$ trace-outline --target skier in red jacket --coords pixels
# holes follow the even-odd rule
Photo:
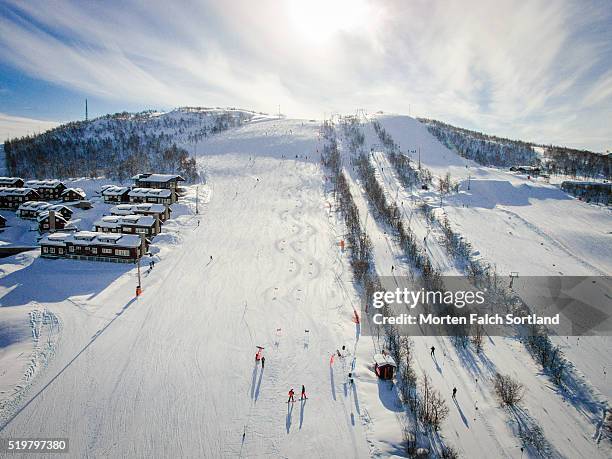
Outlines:
[[[287,403],[291,402],[295,402],[294,396],[294,392],[293,388],[291,388],[288,394],[289,396],[288,402]]]

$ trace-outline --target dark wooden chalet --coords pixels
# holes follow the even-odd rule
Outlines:
[[[111,214],[120,216],[136,214],[139,215],[149,215],[159,219],[161,222],[165,222],[170,217],[171,209],[170,207],[162,204],[142,203],[135,203],[133,204],[122,204],[115,206],[110,209]]]
[[[0,187],[5,188],[19,188],[23,187],[25,182],[22,178],[16,177],[0,177]]]
[[[104,232],[130,234],[144,234],[148,237],[152,237],[158,234],[160,230],[160,223],[155,217],[142,215],[127,215],[125,216],[105,216],[94,223],[94,230],[100,232]]]
[[[61,215],[64,219],[68,220],[72,217],[73,211],[66,206],[59,204],[52,204],[42,201],[30,201],[20,205],[15,213],[21,218],[26,219],[36,219],[41,212],[49,211],[51,210],[56,212],[56,214]]]
[[[133,188],[128,194],[130,202],[135,203],[152,203],[170,205],[177,201],[177,195],[173,190],[167,189],[137,188]]]
[[[53,231],[69,229],[69,222],[58,213],[53,213],[53,217],[51,217],[51,213],[48,211],[43,211],[39,213],[37,219],[38,227],[40,234],[51,230],[53,225]],[[53,221],[50,219],[53,218]]]
[[[102,195],[104,202],[109,203],[118,203],[129,202],[129,195],[130,189],[127,187],[116,186],[112,185],[107,185],[102,190]]]
[[[38,192],[31,188],[0,188],[0,208],[11,209],[17,209],[22,203],[30,201],[39,200],[40,196]]]
[[[178,188],[178,182],[186,180],[179,175],[169,174],[142,173],[144,174],[138,174],[132,178],[134,181],[134,186],[137,188],[146,188],[169,189],[176,191]]]
[[[53,180],[30,180],[25,182],[25,186],[31,188],[35,190],[39,193],[41,200],[59,200],[61,197],[61,195],[66,188],[63,182],[55,179]]]
[[[83,260],[125,263],[136,262],[146,251],[147,240],[145,238],[143,247],[141,236],[124,234],[107,234],[85,231],[71,233],[52,233],[42,238],[40,242],[42,258],[67,258]]]
[[[78,188],[66,188],[61,195],[62,201],[67,202],[80,201],[86,199],[86,194],[82,189]]]

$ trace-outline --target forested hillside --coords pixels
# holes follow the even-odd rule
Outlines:
[[[252,117],[253,113],[245,111],[185,107],[166,113],[149,111],[133,114],[124,112],[105,116],[88,121],[71,122],[41,134],[8,140],[4,146],[6,157],[6,171],[9,175],[31,178],[91,176],[101,176],[121,180],[143,171],[157,171],[182,174],[187,180],[194,180],[197,176],[195,161],[185,147],[197,146],[198,142],[216,133],[241,124]]]
[[[609,154],[605,154],[550,145],[538,145],[533,143],[508,139],[486,134],[457,127],[435,120],[427,119],[419,119],[422,123],[426,124],[430,133],[446,146],[466,158],[471,159],[483,165],[490,166],[504,167],[524,165],[540,166],[546,173],[612,180],[612,159]]]

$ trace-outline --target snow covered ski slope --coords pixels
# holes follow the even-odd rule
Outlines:
[[[46,358],[29,362],[20,352],[33,352],[24,344],[0,347],[0,363],[18,364],[0,375],[0,438],[41,436],[70,438],[70,457],[367,457],[406,456],[403,431],[413,416],[399,400],[397,385],[375,378],[371,358],[385,340],[360,335],[361,327],[352,320],[360,305],[347,255],[339,246],[345,232],[321,159],[320,123],[255,115],[241,125],[199,140],[193,151],[207,181],[199,186],[199,214],[195,214],[196,185],[192,185],[153,244],[156,266],[143,276],[143,295],[135,300],[136,269],[132,265],[41,259],[35,251],[1,260],[0,315],[25,344],[29,329],[21,321],[30,311],[41,337],[32,347]],[[596,441],[601,408],[611,395],[605,371],[610,366],[609,339],[563,340],[565,354],[576,368],[589,398],[572,398],[555,387],[517,339],[489,337],[481,354],[460,350],[446,337],[415,337],[415,369],[419,378],[426,373],[447,402],[450,412],[437,431],[425,429],[419,433],[436,454],[444,444],[454,446],[463,457],[521,457],[521,434],[540,435],[546,457],[608,457],[610,444]],[[454,228],[503,273],[519,270],[521,275],[598,274],[611,272],[610,212],[576,201],[552,186],[467,161],[440,144],[421,124],[409,117],[378,116],[379,121],[403,150],[420,150],[422,163],[438,177],[450,170],[453,180],[462,180],[459,193],[444,197],[443,209]],[[446,251],[435,230],[414,210],[421,201],[440,205],[436,190],[406,190],[400,185],[369,121],[360,125],[378,180],[388,197],[406,202],[403,213],[434,266],[446,275],[462,275],[462,269]],[[413,268],[372,209],[338,130],[344,166],[363,226],[372,240],[375,269],[379,276],[396,276],[404,283]],[[497,370],[517,377],[526,387],[525,399],[515,411],[500,407],[491,384]],[[21,378],[19,392],[9,384],[24,367],[37,369],[31,378]],[[265,367],[254,359],[259,346],[263,348]],[[296,403],[287,403],[289,388],[295,389]],[[533,448],[527,448],[523,457],[538,457]],[[302,384],[309,400],[298,400]],[[94,214],[79,215],[85,225]],[[349,386],[348,372],[353,372],[355,386]],[[450,399],[453,387],[458,388],[456,400]],[[82,185],[98,188],[96,181]]]
[[[301,123],[254,124],[211,144],[200,159],[207,172],[212,197],[200,212],[201,225],[197,226],[194,215],[184,228],[179,245],[164,256],[144,282],[144,295],[133,300],[133,270],[100,292],[82,292],[79,298],[51,299],[46,306],[57,311],[64,323],[62,341],[49,368],[29,392],[29,401],[14,414],[2,431],[2,437],[51,436],[68,437],[73,457],[326,457],[367,457],[370,451],[352,398],[344,394],[346,375],[340,366],[330,367],[330,354],[345,344],[352,349],[355,343],[352,312],[336,283],[344,270],[323,190],[324,179],[318,163],[302,158],[316,154],[317,125],[302,128]],[[33,261],[52,278],[56,267],[92,265],[88,262],[39,260]],[[292,386],[298,394],[303,383],[310,399],[286,405],[288,391]],[[256,344],[264,347],[265,369],[255,363]],[[258,136],[262,144],[241,143],[241,136]],[[78,301],[78,312],[66,305]]]

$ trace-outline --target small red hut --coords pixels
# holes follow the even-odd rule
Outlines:
[[[397,366],[393,358],[386,354],[375,354],[374,357],[374,369],[376,374],[379,378],[384,380],[388,380],[392,379],[395,373]]]

